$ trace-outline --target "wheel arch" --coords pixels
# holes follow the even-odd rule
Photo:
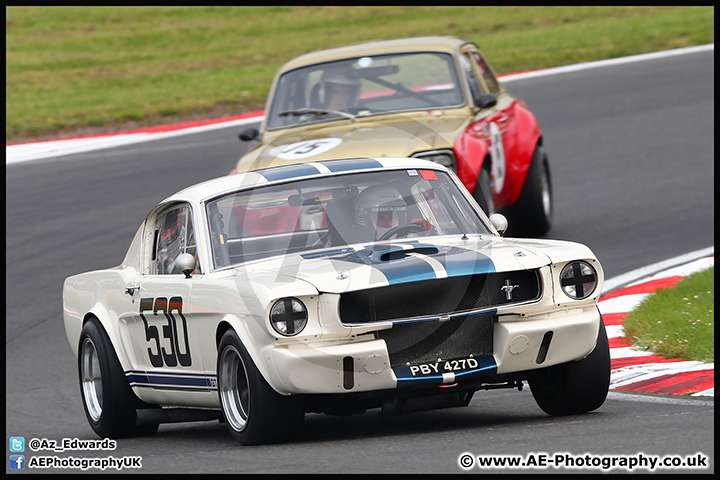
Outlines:
[[[84,316],[82,321],[81,330],[90,320],[95,319],[107,336],[124,372],[132,369],[132,365],[124,346],[125,345],[121,338],[121,334],[119,329],[118,320],[112,316],[105,306],[100,303],[96,303]],[[79,344],[81,335],[78,335],[76,348],[79,350]]]
[[[222,338],[227,331],[232,329],[236,334],[260,373],[268,384],[277,392],[282,391],[287,391],[287,389],[276,372],[272,358],[272,344],[269,338],[267,344],[260,344],[249,330],[248,323],[233,315],[227,315],[218,323],[215,334],[215,345],[216,351],[214,368],[217,375],[217,359],[219,355],[219,348]]]
[[[515,108],[517,128],[516,131],[516,154],[517,162],[513,165],[508,166],[508,175],[512,177],[511,185],[514,187],[507,195],[507,205],[514,205],[518,200],[524,187],[533,158],[538,147],[542,147],[544,143],[542,133],[539,127],[539,123],[533,113],[522,103],[518,102]]]
[[[458,177],[470,193],[474,193],[481,168],[489,161],[490,155],[490,151],[487,141],[478,137],[470,132],[464,131],[456,140],[453,146],[453,150],[456,157],[457,173]],[[468,129],[473,128],[470,125]]]

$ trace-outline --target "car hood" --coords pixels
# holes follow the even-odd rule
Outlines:
[[[404,283],[456,276],[540,268],[551,263],[595,257],[589,248],[581,244],[551,240],[506,239],[492,236],[477,236],[466,239],[444,237],[432,242],[411,241],[352,246],[320,250],[303,254],[276,257],[244,266],[247,272],[266,273],[275,278],[279,275],[299,279],[311,284],[321,293],[341,293]]]
[[[273,132],[265,132],[262,143],[242,158],[237,166],[239,172],[289,164],[343,158],[374,157],[406,157],[418,152],[451,148],[457,135],[465,128],[468,116],[454,115],[443,113],[424,112],[414,114],[364,118],[360,117],[354,122],[346,119],[304,127],[297,127],[277,133]]]

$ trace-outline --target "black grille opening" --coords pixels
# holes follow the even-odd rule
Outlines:
[[[339,306],[341,321],[345,324],[362,324],[425,316],[438,316],[535,300],[541,297],[541,283],[538,269],[518,271],[462,276],[399,284],[342,294]]]

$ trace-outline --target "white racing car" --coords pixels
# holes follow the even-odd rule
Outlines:
[[[597,303],[603,284],[602,267],[587,246],[563,241],[502,238],[507,222],[499,213],[488,219],[452,171],[437,163],[407,158],[356,158],[283,166],[218,178],[186,189],[166,199],[147,215],[120,266],[66,278],[63,291],[64,323],[69,342],[76,356],[83,404],[89,424],[101,438],[153,434],[160,423],[220,419],[242,445],[286,441],[299,432],[306,412],[348,415],[374,409],[395,413],[467,405],[477,389],[521,388],[526,379],[539,406],[553,416],[597,410],[607,397],[610,375],[608,341]]]

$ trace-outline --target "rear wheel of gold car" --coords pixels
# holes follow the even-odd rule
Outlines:
[[[158,424],[137,425],[135,409],[153,407],[140,401],[132,391],[109,338],[98,320],[91,318],[84,324],[80,337],[78,359],[78,370],[80,387],[85,413],[91,428],[102,438],[118,438],[147,435],[157,432]]]
[[[547,156],[538,144],[534,153],[521,194],[516,203],[510,207],[510,223],[508,235],[528,237],[539,237],[544,235],[551,229],[553,216],[553,198],[549,162]]]
[[[597,343],[593,351],[584,359],[553,366],[535,371],[528,381],[534,398],[541,409],[548,414],[555,416],[584,413],[597,409],[604,403],[609,389],[610,379],[610,358],[608,340],[604,325],[601,320]]]
[[[256,367],[234,330],[230,329],[223,336],[219,345],[217,370],[219,395],[224,419],[230,432],[237,441],[244,445],[275,443],[292,439],[300,430],[305,415],[293,398],[281,395],[273,390]]]

